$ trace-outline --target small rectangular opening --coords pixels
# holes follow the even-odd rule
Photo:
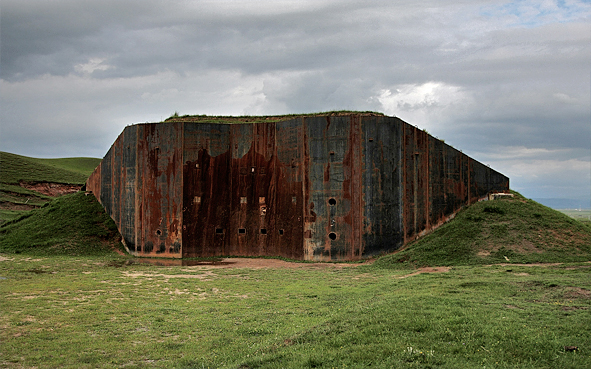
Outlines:
[[[240,197],[240,203],[242,204],[246,204],[247,202],[247,197]]]
[[[267,229],[263,228],[260,229],[260,234],[265,235],[267,234]]]
[[[198,170],[200,168],[200,164],[198,163],[196,163],[195,166]]]
[[[216,234],[223,234],[224,232],[223,228],[216,228],[215,231]]]
[[[295,204],[297,203],[297,197],[296,196],[292,196],[292,203]]]
[[[255,173],[255,167],[251,167],[251,173]]]
[[[239,228],[238,231],[239,234],[246,234],[246,229],[244,228]]]
[[[283,229],[279,229],[279,235],[284,235],[284,230]]]
[[[265,202],[265,197],[259,197],[259,202],[260,204],[264,204]]]
[[[194,199],[194,203],[196,204],[201,203],[201,197],[199,196],[195,196]]]

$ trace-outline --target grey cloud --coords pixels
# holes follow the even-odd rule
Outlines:
[[[495,158],[495,152],[515,148],[559,150],[555,162],[576,158],[587,163],[591,137],[590,76],[591,45],[588,20],[591,13],[589,5],[575,4],[571,11],[554,7],[550,15],[534,0],[519,3],[528,10],[526,19],[515,17],[503,2],[477,1],[255,1],[123,1],[119,0],[83,1],[4,0],[0,16],[1,38],[2,135],[0,144],[4,150],[27,150],[32,154],[87,152],[100,157],[125,124],[158,120],[178,109],[182,114],[272,114],[349,109],[387,111],[420,126],[466,152],[472,152],[499,165],[498,170],[520,172],[519,159]],[[440,94],[458,94],[457,98],[437,96],[423,99],[380,102],[380,94],[406,86],[423,86],[428,83],[441,84]],[[514,184],[533,190],[533,177],[516,177]],[[540,182],[556,185],[551,173],[535,172]],[[570,165],[568,175],[561,172],[561,177],[574,178],[578,167]],[[527,158],[532,166],[541,166],[539,159]]]
[[[363,16],[352,18],[350,14],[353,4],[327,3],[322,7],[279,14],[220,14],[214,19],[207,10],[212,5],[204,4],[203,8],[189,9],[184,15],[181,8],[165,9],[158,4],[147,1],[129,6],[127,2],[110,2],[98,7],[95,2],[56,2],[53,7],[42,6],[33,12],[29,6],[24,10],[12,3],[2,13],[3,42],[2,47],[3,76],[7,79],[45,73],[62,75],[72,70],[74,65],[85,62],[84,56],[95,54],[109,55],[109,61],[114,67],[104,77],[138,75],[168,68],[178,70],[197,67],[238,68],[247,73],[260,73],[270,70],[290,70],[328,67],[359,53],[370,53],[378,57],[385,49],[396,47],[399,62],[411,62],[408,58],[416,48],[416,41],[404,41],[405,36],[402,31],[400,37],[392,37],[393,26],[402,29],[419,20],[419,16],[395,17],[390,21],[383,13],[375,25],[368,24]],[[369,8],[372,17],[377,10]],[[28,27],[32,22],[37,26]]]

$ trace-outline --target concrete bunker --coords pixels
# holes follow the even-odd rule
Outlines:
[[[376,114],[353,114],[311,116],[259,117],[261,122],[233,124],[242,118],[227,118],[230,122],[213,122],[202,117],[179,117],[159,123],[136,124],[125,128],[87,182],[87,189],[93,193],[116,223],[131,254],[141,256],[181,258],[219,256],[279,256],[304,260],[354,260],[395,250],[441,224],[463,207],[495,193],[509,192],[509,179],[421,130],[397,118]]]

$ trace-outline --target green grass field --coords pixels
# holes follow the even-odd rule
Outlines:
[[[398,252],[361,264],[276,263],[271,269],[237,268],[230,265],[158,266],[116,253],[119,237],[116,226],[93,197],[81,192],[45,200],[40,206],[0,225],[0,367],[18,368],[376,368],[591,368],[591,226],[515,194],[515,199],[480,202],[459,212],[455,219]]]
[[[378,265],[316,268],[308,264],[299,264],[301,268],[243,269],[206,267],[163,267],[125,262],[125,258],[116,256],[82,257],[5,255],[0,263],[1,351],[0,366],[10,368],[315,368],[583,368],[591,366],[591,282],[589,262],[539,266],[500,265],[452,267],[448,272],[407,276],[412,270],[383,269]],[[574,352],[565,351],[565,346],[577,346]]]
[[[573,218],[574,219],[584,222],[591,223],[591,209],[580,209],[582,210],[574,209],[558,209],[558,211]]]

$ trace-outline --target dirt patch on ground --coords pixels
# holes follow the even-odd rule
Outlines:
[[[164,278],[166,282],[167,280],[173,278],[198,279],[205,281],[209,281],[216,276],[213,272],[209,271],[204,272],[206,273],[195,275],[197,274],[177,274],[173,275],[152,273],[148,273],[138,272],[134,273],[130,272],[121,272],[127,277],[136,278],[140,277],[144,277],[150,279],[160,277]]]
[[[396,277],[400,279],[401,279],[417,275],[423,273],[440,273],[447,272],[452,268],[450,267],[424,267],[419,269],[415,272],[405,275]]]
[[[519,242],[509,243],[502,245],[505,249],[511,250],[519,254],[543,253],[545,250],[538,248],[533,242],[524,239]],[[477,256],[482,257],[486,257],[491,255],[491,253],[497,252],[501,246],[501,245],[492,241],[488,241],[486,245],[478,251]]]
[[[35,191],[42,194],[53,197],[57,197],[63,195],[77,192],[81,189],[81,185],[44,182],[37,183],[33,182],[23,182],[25,181],[19,183],[20,186],[29,190]]]
[[[574,247],[580,250],[580,247],[584,247],[590,243],[591,238],[588,233],[584,232],[580,232],[568,230],[564,232],[559,232],[555,230],[550,230],[552,238],[556,242],[556,246],[560,248],[570,248]]]
[[[518,244],[508,246],[507,248],[516,252],[520,254],[541,253],[545,252],[544,251],[538,248],[530,241],[526,240],[522,240],[522,242]]]
[[[591,299],[591,291],[584,288],[574,287],[569,287],[565,293],[564,296],[568,299],[575,299],[579,298],[586,299]]]

